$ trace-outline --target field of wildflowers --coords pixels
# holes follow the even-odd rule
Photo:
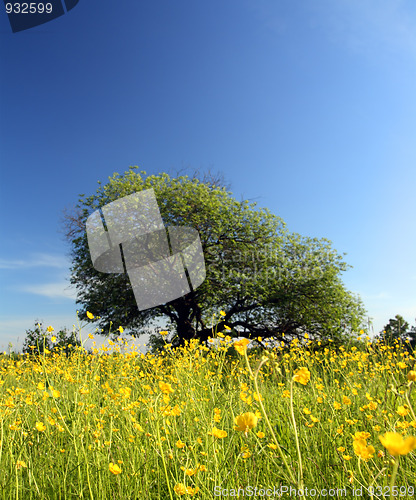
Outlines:
[[[335,489],[346,498],[414,497],[416,493],[416,420],[413,387],[416,381],[415,356],[409,344],[386,346],[359,336],[354,346],[316,350],[316,343],[306,337],[289,345],[282,344],[261,352],[247,348],[248,340],[235,341],[224,332],[213,333],[211,349],[195,340],[176,350],[167,343],[160,355],[143,354],[135,347],[126,348],[126,342],[121,339],[89,352],[80,347],[71,356],[52,351],[41,355],[0,356],[0,401],[1,423],[0,446],[0,498],[45,499],[83,498],[100,499],[154,499],[191,498],[211,499],[220,496],[259,496],[273,498],[292,487],[292,494],[282,493],[282,497],[321,497],[320,492],[325,489],[328,496],[335,496]]]

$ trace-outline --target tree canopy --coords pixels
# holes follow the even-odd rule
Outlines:
[[[105,333],[121,325],[135,336],[160,330],[160,322],[167,321],[165,329],[175,332],[174,346],[194,337],[204,341],[216,331],[223,331],[227,324],[231,335],[249,338],[278,339],[303,336],[306,331],[313,338],[338,338],[360,328],[365,313],[360,299],[347,290],[341,280],[341,273],[350,268],[333,248],[329,240],[305,237],[288,231],[282,219],[246,200],[237,201],[219,179],[182,176],[172,177],[165,173],[147,176],[146,172],[138,172],[136,167],[132,167],[122,175],[115,173],[104,186],[100,182],[96,193],[90,196],[81,195],[74,211],[65,215],[65,231],[72,248],[71,283],[77,287],[77,303],[81,305],[80,317],[87,320],[86,311],[92,312],[99,327]],[[134,193],[153,188],[165,226],[182,226],[196,229],[199,234],[205,259],[206,277],[201,285],[184,296],[165,304],[139,311],[127,274],[108,274],[97,271],[92,265],[86,231],[86,220],[93,212],[109,203]]]
[[[409,329],[409,324],[401,315],[397,314],[394,318],[391,318],[380,333],[378,338],[387,344],[393,344],[395,341],[404,342],[408,339],[414,347],[416,340],[416,328],[415,326]]]

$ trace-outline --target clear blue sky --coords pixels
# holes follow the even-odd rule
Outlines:
[[[125,0],[118,2],[83,0],[67,14],[42,26],[12,34],[4,9],[0,13],[0,184],[1,211],[0,282],[0,350],[22,342],[26,331],[38,319],[57,328],[74,324],[77,305],[68,288],[69,248],[59,231],[63,208],[74,206],[80,193],[94,194],[98,180],[104,182],[115,172],[123,173],[131,165],[138,165],[149,173],[172,172],[185,167],[224,173],[236,198],[252,199],[283,218],[291,230],[306,236],[327,237],[353,267],[343,277],[348,288],[361,296],[377,331],[398,312],[414,326],[416,314],[416,3],[412,1],[371,0],[226,0]]]

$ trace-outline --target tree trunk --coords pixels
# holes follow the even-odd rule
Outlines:
[[[174,307],[177,313],[176,322],[177,330],[177,334],[179,338],[178,342],[179,346],[183,346],[185,344],[185,340],[190,340],[196,337],[196,332],[194,327],[191,322],[190,318],[191,312],[191,307],[186,301],[184,297],[183,297],[177,301]]]

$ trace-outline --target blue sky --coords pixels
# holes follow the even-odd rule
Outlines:
[[[44,25],[12,34],[5,11],[0,14],[0,200],[1,205],[0,286],[0,350],[22,343],[26,331],[38,320],[58,328],[76,323],[76,302],[69,288],[69,248],[60,231],[63,209],[73,207],[81,193],[94,194],[99,180],[105,183],[109,176],[137,164],[150,174],[189,168],[223,173],[237,199],[251,199],[285,220],[289,230],[308,236],[328,238],[353,268],[342,277],[350,290],[361,295],[377,333],[394,314],[401,314],[414,326],[416,315],[416,190],[416,3],[411,1],[361,0],[320,0],[294,2],[290,0],[199,0],[124,0],[118,3],[82,0],[67,14]]]

